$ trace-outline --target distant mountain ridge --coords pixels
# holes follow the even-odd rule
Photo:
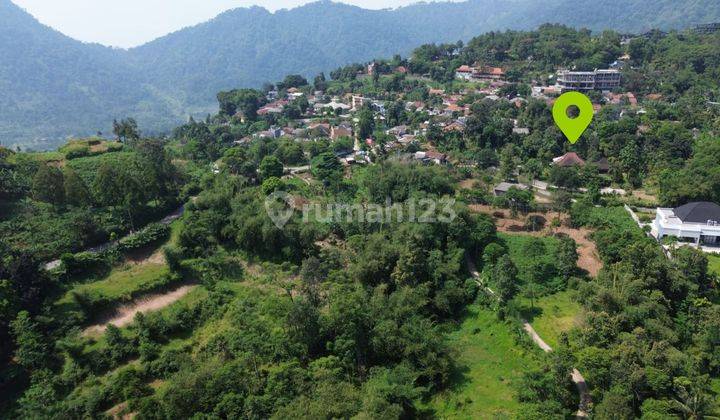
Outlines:
[[[181,30],[130,50],[115,49],[79,42],[43,25],[8,0],[0,1],[0,145],[21,144],[36,148],[52,148],[65,137],[108,132],[113,118],[135,117],[146,131],[164,131],[191,115],[200,115],[215,111],[215,94],[222,89],[257,86],[266,81],[275,81],[292,72],[310,76],[348,63],[407,53],[423,43],[464,40],[491,30],[532,29],[548,21],[596,30],[613,29],[623,32],[643,32],[651,28],[680,29],[698,24],[720,21],[720,2],[712,0],[470,0],[460,3],[422,3],[391,10],[369,10],[344,4],[322,1],[272,13],[260,7],[242,8],[228,11],[207,22]]]

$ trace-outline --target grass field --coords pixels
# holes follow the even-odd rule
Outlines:
[[[85,293],[92,297],[101,296],[113,301],[129,300],[132,293],[140,289],[152,288],[153,284],[157,283],[166,275],[170,273],[169,268],[163,263],[146,263],[148,264],[126,265],[114,268],[108,276],[102,280],[90,283],[82,284],[76,286],[66,293],[64,297],[57,302],[61,304],[71,302],[73,293]]]
[[[539,298],[534,303],[534,310],[530,299],[522,299],[520,302],[523,307],[522,311],[525,317],[532,325],[545,342],[555,349],[558,345],[560,334],[568,331],[578,322],[582,309],[581,305],[575,301],[574,295],[574,291],[564,291]]]
[[[526,369],[536,367],[538,362],[532,350],[526,350],[516,342],[515,334],[522,334],[511,325],[498,320],[494,312],[476,305],[471,305],[465,318],[460,327],[449,335],[449,345],[457,351],[458,370],[453,385],[450,389],[439,394],[427,406],[439,418],[466,419],[513,418],[519,409],[519,405],[513,385]]]

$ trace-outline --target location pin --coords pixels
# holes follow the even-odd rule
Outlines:
[[[554,121],[572,144],[576,143],[577,141],[591,123],[593,118],[593,108],[592,103],[588,97],[581,93],[572,91],[561,95],[555,102],[552,112]],[[579,110],[579,115],[575,118],[571,118],[567,116],[567,109],[574,104]]]

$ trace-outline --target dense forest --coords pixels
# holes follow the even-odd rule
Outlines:
[[[350,62],[407,53],[421,43],[466,40],[479,33],[494,30],[534,28],[545,22],[556,22],[597,31],[612,29],[622,32],[641,33],[652,28],[681,29],[704,23],[720,21],[720,5],[714,0],[629,0],[596,1],[544,0],[524,0],[508,1],[473,0],[462,2],[416,4],[392,10],[368,10],[338,3],[318,2],[274,13],[258,7],[231,10],[208,22],[178,31],[139,47],[125,50],[78,42],[42,25],[9,0],[0,2],[0,52],[4,64],[0,69],[0,89],[4,94],[0,104],[0,144],[43,150],[54,149],[70,136],[110,135],[112,119],[130,116],[138,120],[147,132],[160,134],[187,120],[188,116],[203,117],[216,112],[215,92],[239,86],[256,87],[290,73],[298,73],[307,77]]]
[[[178,126],[167,139],[152,139],[133,118],[113,122],[114,142],[96,138],[73,140],[54,152],[17,152],[0,147],[0,416],[11,418],[92,418],[132,416],[139,418],[569,418],[579,411],[592,418],[708,418],[720,412],[717,323],[719,262],[716,256],[648,238],[647,208],[703,200],[720,202],[717,158],[720,126],[720,35],[655,31],[628,39],[610,30],[600,33],[547,24],[534,31],[491,32],[462,43],[423,45],[403,56],[344,66],[309,79],[297,73],[259,89],[239,88],[216,93],[219,113]],[[532,93],[553,86],[558,68],[604,69],[622,56],[623,81],[615,92],[589,92],[598,109],[593,122],[578,143],[570,145],[551,121],[552,97]],[[393,203],[397,214],[412,215],[414,203],[442,203],[420,212],[430,221],[307,214],[306,207],[347,206],[364,211]],[[455,70],[467,64],[502,67],[507,77],[501,82],[459,80]],[[587,165],[565,166],[550,164],[565,152],[575,152]],[[331,106],[354,95],[369,98],[352,109]],[[583,375],[588,391],[574,385],[573,368]],[[527,332],[529,326],[546,340],[544,351]],[[523,185],[549,184],[547,195]],[[495,188],[503,182],[514,185],[502,194]],[[289,215],[280,225],[272,214]]]

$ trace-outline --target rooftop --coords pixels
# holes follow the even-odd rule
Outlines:
[[[720,206],[711,202],[692,202],[676,208],[673,211],[674,215],[684,223],[697,223],[720,222]]]

